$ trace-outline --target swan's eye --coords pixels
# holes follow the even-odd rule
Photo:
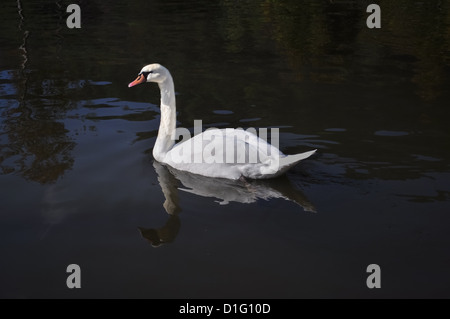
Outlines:
[[[146,72],[141,72],[141,74],[145,77],[149,76],[147,75],[154,72],[152,71],[148,71]]]

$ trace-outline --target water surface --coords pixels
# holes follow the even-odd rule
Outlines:
[[[107,1],[81,1],[82,29],[67,29],[66,1],[28,1],[6,2],[0,12],[0,253],[0,297],[7,298],[433,298],[450,298],[449,254],[450,192],[450,134],[448,101],[450,97],[450,5],[444,1],[378,1],[382,9],[382,29],[369,29],[365,26],[367,1]],[[168,169],[153,161],[152,150],[159,124],[159,90],[150,84],[127,88],[143,65],[158,62],[169,68],[174,78],[177,97],[178,125],[192,130],[194,120],[201,119],[204,127],[280,128],[280,149],[288,154],[317,149],[317,155],[302,162],[282,178],[273,181],[247,182],[214,181]],[[375,262],[382,270],[382,289],[368,289],[366,267]],[[73,263],[81,266],[81,289],[68,290],[66,267]]]

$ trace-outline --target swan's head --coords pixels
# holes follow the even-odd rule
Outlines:
[[[165,67],[159,64],[151,64],[144,66],[139,73],[138,76],[133,82],[129,83],[128,87],[130,87],[146,82],[153,82],[160,83],[164,82],[170,73],[169,72]]]

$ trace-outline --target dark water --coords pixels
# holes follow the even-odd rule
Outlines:
[[[81,1],[82,29],[66,28],[66,6],[73,1],[6,1],[0,10],[0,297],[7,298],[219,298],[411,298],[450,298],[450,122],[450,3],[446,1],[380,1],[382,29],[366,28],[368,1],[107,1]],[[152,150],[159,124],[159,92],[156,84],[126,88],[143,66],[156,61],[171,69],[177,93],[178,126],[192,128],[194,119],[201,119],[205,127],[280,127],[282,151],[289,154],[318,148],[318,154],[297,166],[283,178],[265,182],[235,183],[205,179],[169,171],[153,161]],[[66,267],[73,263],[81,266],[81,289],[68,289]],[[369,289],[366,284],[368,264],[381,266],[381,289]]]

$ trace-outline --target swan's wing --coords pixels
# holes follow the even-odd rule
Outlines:
[[[284,156],[276,147],[270,144],[265,140],[256,135],[256,130],[252,131],[240,129],[215,129],[207,130],[201,134],[204,146],[203,151],[203,155],[205,159],[213,159],[218,162],[222,161],[230,165],[249,164],[263,164],[275,157]]]
[[[262,178],[276,176],[284,172],[285,170],[279,172],[280,164],[284,167],[289,167],[295,164],[294,160],[303,155],[292,155],[296,157],[285,156],[278,148],[272,145],[252,132],[241,129],[228,129],[208,129],[188,140],[175,145],[166,155],[165,162],[177,169],[208,176],[238,179],[241,175],[252,178]]]
[[[195,136],[188,140],[180,142],[171,149],[166,155],[164,162],[179,170],[206,176],[215,177],[220,177],[232,179],[238,179],[241,175],[239,169],[234,165],[226,163],[226,148],[224,141],[225,137],[221,130],[215,129],[213,130],[209,129]]]
[[[175,145],[169,153],[174,157],[174,160],[182,161],[186,163],[225,163],[230,164],[259,163],[267,161],[268,157],[284,155],[278,149],[261,138],[251,132],[240,129],[230,129],[209,129],[195,136],[188,140]]]

